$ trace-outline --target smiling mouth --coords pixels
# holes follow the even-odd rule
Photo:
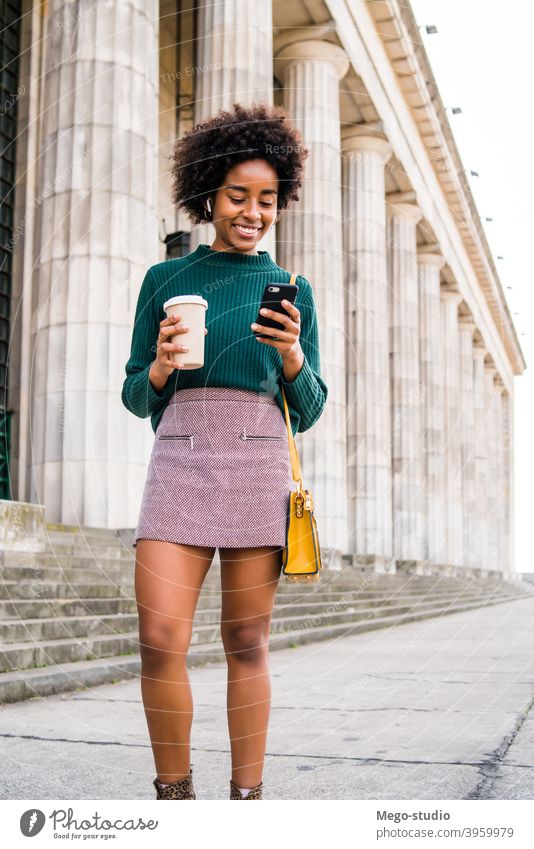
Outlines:
[[[230,225],[239,233],[245,236],[249,237],[254,235],[262,229],[257,227],[247,227],[235,224]]]

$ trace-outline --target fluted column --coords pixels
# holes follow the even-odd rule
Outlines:
[[[502,393],[503,413],[503,431],[504,443],[503,447],[504,453],[503,467],[504,485],[504,543],[503,568],[506,574],[513,576],[515,569],[513,522],[514,516],[513,511],[514,497],[513,474],[513,396],[506,390]]]
[[[485,483],[487,495],[486,504],[486,514],[484,518],[485,552],[485,569],[493,571],[498,570],[497,547],[497,532],[495,524],[496,508],[496,486],[495,482],[497,470],[496,457],[496,416],[497,394],[495,386],[495,377],[497,372],[493,362],[490,358],[485,363],[485,419],[486,441],[486,456]]]
[[[488,510],[487,475],[487,464],[488,460],[487,451],[486,390],[485,365],[486,350],[483,343],[479,339],[473,346],[473,364],[474,370],[473,379],[474,429],[473,442],[475,461],[475,495],[476,499],[475,564],[476,568],[487,569],[486,519]]]
[[[473,350],[473,334],[475,325],[470,315],[461,315],[459,319],[460,350],[461,392],[461,408],[462,412],[461,431],[461,470],[463,514],[462,524],[463,528],[463,564],[470,568],[476,568],[476,479],[476,460],[474,438],[475,423],[474,418],[474,373]]]
[[[202,122],[217,113],[219,109],[231,109],[233,102],[238,100],[244,107],[261,101],[268,105],[273,104],[273,79],[272,0],[218,0],[198,4],[196,34],[198,72],[195,77],[195,123]],[[200,242],[211,244],[216,236],[213,224],[207,223],[194,228],[189,239],[192,251]],[[276,229],[274,225],[260,243],[259,250],[268,250],[276,262]]]
[[[441,296],[442,300],[442,316],[444,327],[445,346],[446,430],[447,519],[448,566],[457,568],[463,566],[462,493],[461,456],[461,395],[458,318],[458,305],[462,299],[461,294],[455,289],[442,286]]]
[[[370,134],[366,128],[354,126],[342,128],[343,234],[347,327],[347,454],[349,497],[349,551],[356,553],[361,561],[371,563],[377,571],[392,571],[392,489],[390,438],[390,379],[389,375],[386,222],[384,166],[391,154],[391,148],[381,132]]]
[[[31,455],[29,501],[45,504],[48,521],[103,527],[134,527],[153,437],[148,425],[133,416],[119,403],[125,364],[128,358],[137,297],[146,268],[159,259],[155,204],[158,139],[158,3],[148,0],[142,9],[132,0],[99,6],[97,14],[74,16],[72,11],[85,5],[58,0],[47,5],[49,38],[46,42],[43,89],[40,207],[36,230],[36,271],[32,345]]]
[[[443,326],[440,307],[440,273],[445,261],[442,256],[421,251],[418,255],[419,285],[420,347],[422,411],[421,431],[422,435],[424,494],[426,504],[424,510],[424,557],[430,567],[438,567],[447,563],[446,531],[447,487],[446,469],[444,354]]]
[[[495,479],[496,497],[494,521],[497,534],[496,544],[497,562],[497,570],[502,573],[506,572],[505,565],[506,552],[505,531],[506,504],[505,493],[506,488],[505,471],[504,419],[503,400],[504,385],[501,376],[497,374],[495,382],[496,401],[495,414],[496,441],[495,448]]]
[[[422,399],[420,374],[419,325],[419,299],[416,227],[422,216],[421,210],[412,203],[387,204],[388,239],[389,319],[389,340],[391,387],[391,435],[393,491],[393,555],[399,565],[421,568],[424,556],[423,535],[424,496],[423,451],[421,437],[421,419]]]
[[[347,552],[346,396],[345,322],[342,251],[339,80],[347,72],[349,63],[342,49],[330,43],[310,39],[287,45],[275,54],[274,69],[283,86],[284,104],[293,122],[300,130],[309,153],[298,204],[283,213],[278,229],[278,264],[307,277],[313,288],[319,324],[319,340],[322,372],[329,389],[329,395],[323,415],[310,431],[296,438],[305,478],[311,485],[321,526],[321,545],[342,552]]]

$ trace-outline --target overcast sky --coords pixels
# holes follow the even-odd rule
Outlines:
[[[533,313],[534,181],[532,175],[531,155],[534,132],[533,97],[534,67],[532,45],[534,26],[534,0],[422,0],[410,0],[445,107],[461,106],[462,115],[448,115],[465,169],[478,171],[479,177],[469,178],[480,216],[494,218],[494,223],[483,223],[516,328],[527,365],[522,375],[515,378],[515,457],[516,569],[534,572],[532,521],[534,474],[534,334]],[[436,24],[439,34],[427,35],[423,27],[428,24]]]

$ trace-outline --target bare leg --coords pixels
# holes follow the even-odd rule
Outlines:
[[[252,788],[262,783],[262,777],[271,702],[271,685],[269,667],[269,637],[273,606],[281,569],[281,548],[272,546],[243,549],[220,549],[222,598],[221,634],[228,664],[227,697],[228,724],[231,744],[232,768],[231,778],[238,786]]]
[[[140,539],[136,548],[135,589],[139,618],[140,650],[142,663],[141,690],[158,778],[163,783],[175,782],[190,774],[190,737],[193,714],[192,694],[186,664],[186,657],[191,638],[193,618],[203,581],[210,567],[216,549]]]

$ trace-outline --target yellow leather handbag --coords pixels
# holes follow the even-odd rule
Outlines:
[[[290,582],[307,583],[319,581],[322,565],[317,527],[314,514],[312,494],[310,490],[304,488],[301,469],[295,442],[292,432],[290,418],[285,393],[282,387],[285,415],[293,480],[298,484],[297,491],[290,491],[289,495],[286,531],[286,542],[282,557],[282,572]],[[292,273],[290,283],[294,284],[297,275]]]

